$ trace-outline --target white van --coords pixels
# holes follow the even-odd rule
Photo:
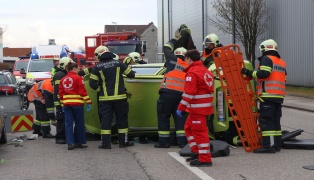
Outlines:
[[[60,58],[60,54],[62,50],[62,46],[56,45],[37,45],[39,46],[35,46],[32,48],[32,52],[29,63],[28,64],[26,72],[25,70],[26,76],[26,88],[27,92],[36,82],[46,79],[51,78],[51,71],[54,66],[54,61],[58,61]]]

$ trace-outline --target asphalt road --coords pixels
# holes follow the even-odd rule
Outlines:
[[[107,180],[179,180],[213,179],[220,180],[242,180],[277,179],[293,180],[297,179],[304,180],[310,180],[314,179],[314,171],[302,168],[303,166],[314,165],[314,150],[282,149],[281,152],[274,154],[260,154],[246,153],[241,145],[230,150],[230,156],[213,158],[213,167],[190,168],[178,154],[180,149],[176,147],[172,147],[168,149],[157,149],[153,148],[154,141],[144,145],[136,143],[134,147],[123,148],[113,145],[111,150],[98,149],[97,147],[100,141],[88,141],[88,149],[75,149],[72,151],[67,150],[67,146],[55,144],[54,139],[44,139],[40,138],[36,140],[27,140],[22,147],[16,147],[12,145],[0,145],[0,179],[6,180],[10,179],[19,180],[24,180],[28,179],[37,180],[48,180],[73,179],[92,180],[96,179]],[[296,139],[314,139],[314,113],[287,108],[283,108],[282,128],[291,131],[295,129],[302,129],[305,131]],[[9,139],[25,134],[30,135],[32,132],[22,132],[14,134],[8,133]],[[52,133],[55,133],[54,127]]]

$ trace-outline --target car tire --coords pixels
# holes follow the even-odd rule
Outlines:
[[[4,144],[7,143],[7,139],[5,125],[3,125],[1,137],[0,142],[0,144]]]

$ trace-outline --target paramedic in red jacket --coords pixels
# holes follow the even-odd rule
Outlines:
[[[59,85],[59,89],[60,101],[63,106],[63,110],[65,115],[65,126],[66,142],[68,145],[68,150],[72,150],[76,147],[77,148],[83,148],[87,147],[86,143],[84,116],[84,100],[87,104],[87,111],[89,111],[91,102],[90,97],[88,96],[84,86],[83,79],[82,77],[77,75],[79,69],[77,64],[70,62],[67,67],[68,74],[63,78],[61,80]],[[74,134],[73,131],[73,124],[75,121]]]
[[[194,154],[195,155],[187,159],[191,166],[195,166],[199,167],[204,166],[210,166],[212,165],[210,149],[210,142],[208,134],[208,130],[206,122],[206,116],[213,114],[213,107],[214,85],[213,74],[205,67],[200,59],[200,54],[197,50],[193,49],[186,52],[185,56],[185,60],[189,66],[183,71],[187,73],[185,77],[184,92],[179,106],[177,111],[177,115],[182,116],[182,112],[187,112],[189,114],[184,127],[189,146]]]

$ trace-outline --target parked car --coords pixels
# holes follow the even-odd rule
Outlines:
[[[18,82],[22,83],[24,86],[26,79],[26,74],[21,74],[20,72],[23,68],[26,72],[28,64],[29,60],[30,59],[22,59],[15,61],[15,63],[12,72],[13,70],[13,75],[14,75]]]
[[[8,95],[17,94],[19,86],[18,87],[18,83],[16,79],[11,72],[7,71],[0,71],[0,95]]]
[[[3,106],[0,106],[0,144],[3,144],[7,142],[6,129],[5,130],[4,117],[4,110]]]

